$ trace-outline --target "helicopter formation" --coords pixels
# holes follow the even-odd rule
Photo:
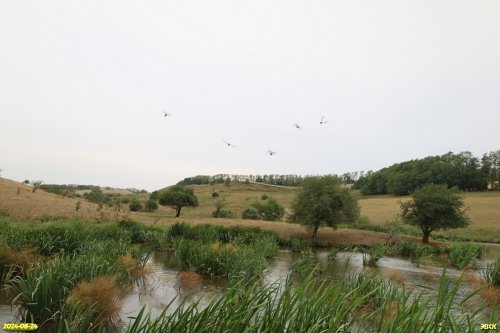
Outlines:
[[[223,139],[222,141],[227,147],[236,148],[236,145],[232,144],[233,143],[226,141],[228,140]],[[326,120],[324,115],[322,115],[319,124],[322,125],[327,124],[328,122],[328,120]],[[266,152],[271,156],[277,155],[277,151],[271,150],[270,149]],[[303,128],[298,123],[294,123],[293,125],[297,130],[301,130]],[[166,111],[164,111],[164,117],[168,117],[174,115]]]

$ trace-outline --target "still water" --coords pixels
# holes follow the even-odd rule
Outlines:
[[[197,301],[203,307],[220,294],[229,286],[226,278],[212,278],[192,273],[181,271],[180,261],[173,254],[167,253],[154,253],[147,265],[149,273],[134,285],[123,300],[123,305],[119,314],[123,321],[128,323],[131,317],[135,317],[144,305],[151,311],[153,317],[159,315],[170,302],[169,312],[174,311],[182,302],[189,304]],[[329,264],[328,258],[329,250],[319,249],[313,253],[325,274],[333,279],[337,276],[351,272],[374,271],[409,288],[420,285],[432,287],[436,286],[444,268],[437,263],[427,263],[418,267],[406,259],[392,258],[382,258],[377,268],[367,268],[362,265],[363,253],[338,252],[334,264]],[[267,268],[263,278],[263,283],[271,283],[285,278],[293,261],[300,258],[303,254],[294,253],[282,248],[273,259],[269,260]],[[465,297],[474,287],[470,282],[481,277],[480,272],[487,264],[500,256],[500,245],[489,245],[483,259],[477,262],[478,270],[471,270],[464,273],[467,277],[459,291],[459,297]],[[15,308],[10,306],[4,294],[0,292],[0,324],[10,321],[17,321]],[[459,278],[464,272],[447,267],[446,272],[451,278]],[[422,293],[431,295],[432,291],[421,288]]]

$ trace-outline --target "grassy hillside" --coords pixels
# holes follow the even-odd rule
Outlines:
[[[213,223],[231,225],[260,226],[269,230],[275,229],[285,235],[306,235],[305,230],[301,226],[282,223],[244,220],[240,220],[241,212],[255,200],[261,200],[261,196],[265,194],[275,198],[286,207],[288,211],[298,188],[283,187],[253,183],[249,184],[241,183],[233,183],[228,186],[223,184],[207,185],[188,185],[193,189],[199,200],[199,206],[195,208],[183,208],[181,215],[181,220],[192,223]],[[39,190],[33,193],[31,187],[9,180],[0,178],[0,210],[17,216],[29,218],[40,218],[46,216],[56,216],[79,217],[86,219],[116,219],[129,218],[147,223],[171,224],[178,220],[174,218],[174,210],[168,207],[162,207],[154,213],[141,212],[135,213],[129,212],[125,204],[119,212],[109,207],[101,207],[82,199],[67,198]],[[448,238],[469,239],[480,239],[485,241],[500,242],[500,192],[483,192],[479,193],[465,193],[465,203],[469,208],[468,214],[471,218],[472,222],[469,228],[431,234],[435,237],[439,234]],[[395,220],[399,212],[398,200],[404,200],[409,197],[386,196],[358,196],[363,215],[367,216],[372,224],[382,226],[387,222]],[[213,219],[210,214],[215,210],[215,200],[223,200],[226,206],[223,208],[233,212],[233,219]],[[325,241],[334,240],[332,231],[324,229],[319,233],[327,233]],[[147,195],[137,194],[138,198],[143,201],[147,200]],[[212,191],[216,191],[220,194],[218,198],[212,198]],[[81,207],[79,211],[75,211],[75,205],[79,200]]]

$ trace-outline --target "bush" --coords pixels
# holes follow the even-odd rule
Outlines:
[[[158,191],[153,191],[150,195],[150,199],[157,201],[159,200],[160,196],[160,192]]]
[[[149,199],[145,204],[145,209],[150,212],[157,210],[159,207],[158,203],[154,200],[153,199]]]
[[[367,266],[374,267],[378,266],[378,263],[381,258],[385,255],[386,251],[386,247],[382,245],[379,244],[374,246],[369,249],[367,254],[363,255],[363,266]]]
[[[261,197],[261,200],[267,200],[268,199],[268,195],[267,194],[263,194]]]
[[[142,209],[142,205],[139,201],[134,199],[130,202],[129,207],[130,211],[140,211]]]
[[[284,216],[285,210],[283,206],[279,204],[277,200],[273,198],[269,198],[265,203],[257,202],[253,203],[252,205],[257,211],[260,218],[264,220],[271,221],[275,221],[279,220]]]
[[[294,236],[290,238],[290,250],[293,252],[298,252],[307,251],[309,248],[310,247],[308,241],[305,239],[301,237]]]
[[[219,193],[217,191],[213,191],[211,195],[213,197],[211,198],[215,198],[219,197]]]
[[[242,219],[245,219],[258,220],[260,217],[256,208],[252,207],[249,207],[242,211]]]
[[[444,250],[441,248],[435,250],[427,245],[421,244],[411,241],[405,240],[389,248],[389,252],[393,255],[398,255],[409,258],[411,262],[417,265],[417,268],[424,261],[430,259],[432,253],[440,253]]]

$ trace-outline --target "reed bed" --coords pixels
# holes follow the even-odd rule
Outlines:
[[[467,310],[468,301],[478,292],[470,294],[465,300],[459,301],[457,296],[460,282],[452,283],[445,276],[441,278],[433,300],[423,298],[419,295],[405,290],[377,276],[369,274],[353,274],[334,282],[322,279],[311,274],[298,285],[292,283],[292,279],[288,278],[283,282],[270,284],[263,286],[257,282],[251,286],[239,284],[235,285],[203,309],[197,303],[190,305],[184,304],[167,314],[168,307],[158,318],[152,318],[145,308],[124,328],[124,332],[130,333],[143,332],[149,333],[166,332],[385,332],[476,332],[481,321],[479,314],[483,307],[478,307],[476,312],[470,314]],[[495,322],[499,318],[493,310],[488,320]]]
[[[495,287],[500,287],[500,258],[497,258],[494,262],[487,265],[485,270],[483,274],[484,278],[490,286]]]
[[[482,245],[473,243],[454,243],[451,247],[448,257],[451,265],[459,269],[463,269],[470,265],[475,266],[475,260],[480,259],[486,248]]]

